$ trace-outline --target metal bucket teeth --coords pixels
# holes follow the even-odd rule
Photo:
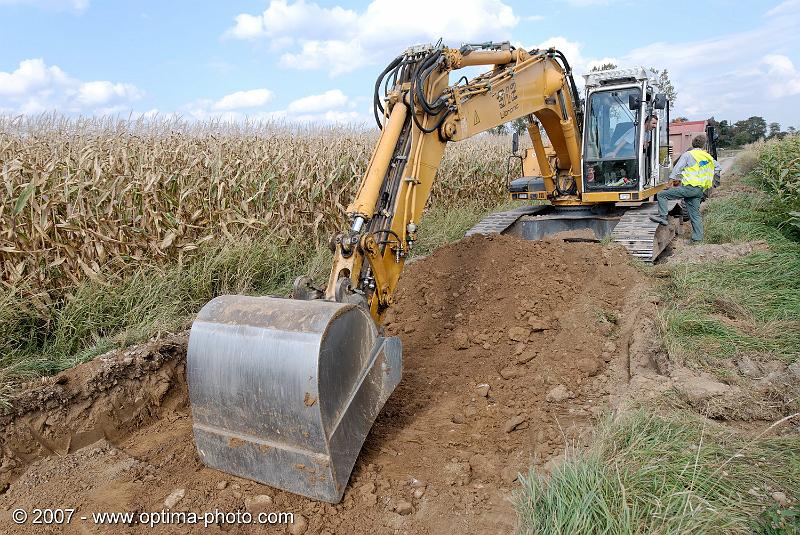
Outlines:
[[[356,305],[321,301],[302,301],[265,297],[221,296],[208,303],[200,312],[191,329],[187,359],[187,375],[195,441],[200,458],[207,466],[309,497],[333,503],[340,502],[359,451],[379,411],[401,379],[402,351],[399,339],[380,337],[368,313]]]

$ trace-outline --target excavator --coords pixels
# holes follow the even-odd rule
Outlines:
[[[398,338],[384,335],[381,325],[391,305],[398,280],[420,232],[421,218],[447,143],[461,141],[521,117],[526,120],[532,148],[519,155],[518,138],[514,137],[512,158],[521,159],[523,176],[509,181],[509,193],[515,199],[538,202],[489,216],[469,233],[508,233],[529,239],[577,229],[620,242],[641,259],[652,260],[678,222],[659,228],[647,218],[655,209],[652,197],[665,186],[671,165],[661,128],[646,131],[643,120],[653,114],[662,119],[669,102],[655,80],[642,68],[594,72],[587,75],[583,101],[566,57],[556,49],[523,50],[507,42],[468,44],[456,49],[439,44],[409,47],[380,73],[374,87],[374,112],[381,133],[352,203],[347,207],[348,227],[331,239],[332,266],[327,283],[318,285],[304,276],[295,281],[291,298],[221,295],[203,306],[191,328],[187,358],[187,374],[195,443],[201,462],[210,467],[318,500],[337,504],[342,498],[357,457],[377,415],[401,378],[403,349]],[[450,84],[449,73],[474,66],[488,66],[486,73]]]

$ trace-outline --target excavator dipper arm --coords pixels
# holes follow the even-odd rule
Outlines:
[[[299,278],[293,295],[311,300],[221,295],[205,305],[192,325],[187,356],[187,373],[195,442],[201,460],[208,466],[306,496],[335,503],[340,501],[359,451],[377,415],[400,379],[402,364],[400,339],[383,336],[380,328],[405,262],[415,243],[421,217],[447,142],[462,140],[521,116],[539,120],[558,155],[552,168],[542,150],[548,190],[554,190],[560,177],[578,176],[580,160],[575,92],[565,59],[555,50],[525,52],[506,45],[463,46],[459,51],[440,46],[411,48],[392,62],[376,82],[376,117],[382,132],[354,200],[347,209],[349,228],[333,239],[334,261],[324,293]],[[449,85],[449,71],[473,65],[490,65],[493,70],[464,84]],[[535,148],[542,146],[538,126],[530,127]]]
[[[580,172],[580,114],[575,104],[576,92],[564,56],[554,50],[528,52],[503,45],[498,50],[484,44],[489,50],[431,48],[424,53],[412,48],[394,62],[395,66],[384,75],[392,77],[393,87],[387,91],[385,101],[376,103],[376,115],[382,128],[380,139],[353,201],[346,210],[352,224],[348,233],[339,235],[335,241],[335,258],[325,294],[327,299],[335,300],[343,278],[348,278],[352,301],[365,300],[375,323],[380,324],[389,306],[406,257],[414,247],[422,212],[431,193],[437,171],[447,142],[463,140],[520,117],[530,117],[529,131],[544,173],[545,185],[549,193],[575,196],[579,191],[556,191],[565,176],[578,185]],[[492,70],[464,84],[447,86],[448,72],[473,65],[491,65]],[[552,168],[544,151],[539,125],[545,130],[556,154],[557,168]]]

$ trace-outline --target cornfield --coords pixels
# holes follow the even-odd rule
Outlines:
[[[367,165],[378,133],[349,127],[304,127],[275,123],[191,123],[176,119],[130,121],[108,118],[72,119],[52,114],[33,118],[0,116],[0,170],[3,181],[0,200],[0,281],[8,287],[24,287],[33,299],[43,299],[87,279],[102,283],[122,276],[141,266],[184,262],[207,241],[236,239],[268,233],[288,242],[324,240],[342,225],[344,212]],[[466,198],[491,204],[502,198],[509,144],[506,138],[486,135],[448,147],[431,202],[453,204]]]

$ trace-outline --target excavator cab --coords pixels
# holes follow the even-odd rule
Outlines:
[[[589,194],[601,192],[618,192],[620,201],[637,200],[648,196],[649,190],[663,183],[665,178],[660,172],[659,150],[663,136],[660,126],[666,122],[663,117],[666,104],[665,94],[655,93],[646,72],[642,69],[638,76],[627,79],[623,76],[608,78],[587,76],[586,115],[584,133],[583,190]],[[657,119],[656,127],[649,130],[646,126],[653,116]],[[588,85],[590,79],[597,85]]]

